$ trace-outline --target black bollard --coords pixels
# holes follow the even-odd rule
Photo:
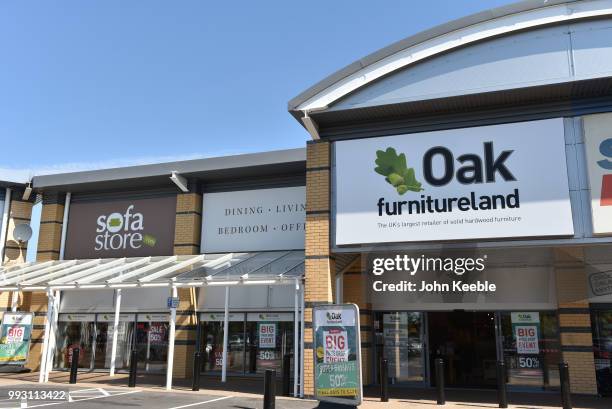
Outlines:
[[[80,352],[80,348],[74,348],[73,350],[72,348],[71,366],[69,382],[71,384],[76,384],[77,382],[77,375],[79,358]]]
[[[498,394],[499,408],[508,408],[507,392],[506,383],[506,370],[505,361],[501,360],[497,362],[497,372]]]
[[[201,362],[201,352],[194,352],[193,374],[192,391],[199,391],[200,387]]]
[[[383,358],[380,362],[380,386],[381,384],[380,392],[380,396],[381,402],[388,402],[389,398],[388,397],[388,360]]]
[[[282,388],[283,396],[290,396],[290,376],[291,357],[289,354],[285,354],[283,358],[282,371],[283,374],[282,379]]]
[[[275,370],[267,369],[265,370],[264,385],[264,398],[263,409],[275,409],[275,390],[276,374]]]
[[[569,368],[567,362],[560,362],[559,365],[559,371],[561,391],[562,407],[564,409],[572,409],[571,396],[570,385]]]
[[[130,360],[130,369],[128,381],[128,386],[131,387],[135,387],[136,385],[137,367],[137,353],[136,349],[132,349],[131,351]]]
[[[445,405],[444,379],[444,362],[442,358],[439,358],[435,360],[436,377],[437,395],[437,405]]]

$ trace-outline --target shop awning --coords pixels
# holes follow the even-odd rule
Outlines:
[[[146,257],[53,261],[30,263],[4,267],[0,271],[0,291],[40,291],[48,289],[64,290],[69,289],[156,287],[185,287],[272,284],[287,284],[303,277],[304,271],[304,251],[270,251],[264,252],[212,254],[181,256]]]

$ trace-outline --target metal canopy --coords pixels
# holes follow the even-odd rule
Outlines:
[[[211,285],[219,285],[290,284],[303,277],[304,271],[304,251],[270,251],[268,252],[254,252],[151,257],[50,261],[9,266],[0,269],[0,291],[28,291],[111,288],[154,287],[191,287]]]

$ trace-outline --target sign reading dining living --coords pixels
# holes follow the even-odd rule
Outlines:
[[[567,236],[573,235],[573,227],[566,164],[563,119],[547,120],[344,141],[335,143],[335,163],[336,245],[364,243],[423,241],[508,237]]]
[[[298,187],[276,188],[203,194],[203,222],[202,226],[203,252],[212,253],[239,251],[293,250],[304,249],[305,225],[305,187]]]
[[[66,248],[66,258],[132,257],[137,256],[151,256],[172,255],[173,251],[176,210],[176,197],[172,196],[127,200],[103,200],[71,203],[68,224]]]

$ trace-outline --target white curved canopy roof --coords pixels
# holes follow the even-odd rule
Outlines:
[[[548,26],[607,16],[612,16],[612,0],[529,0],[480,13],[447,23],[405,39],[366,57],[348,66],[318,83],[289,102],[289,111],[315,112],[326,109],[342,98],[390,74],[411,66],[440,54],[498,37]]]

